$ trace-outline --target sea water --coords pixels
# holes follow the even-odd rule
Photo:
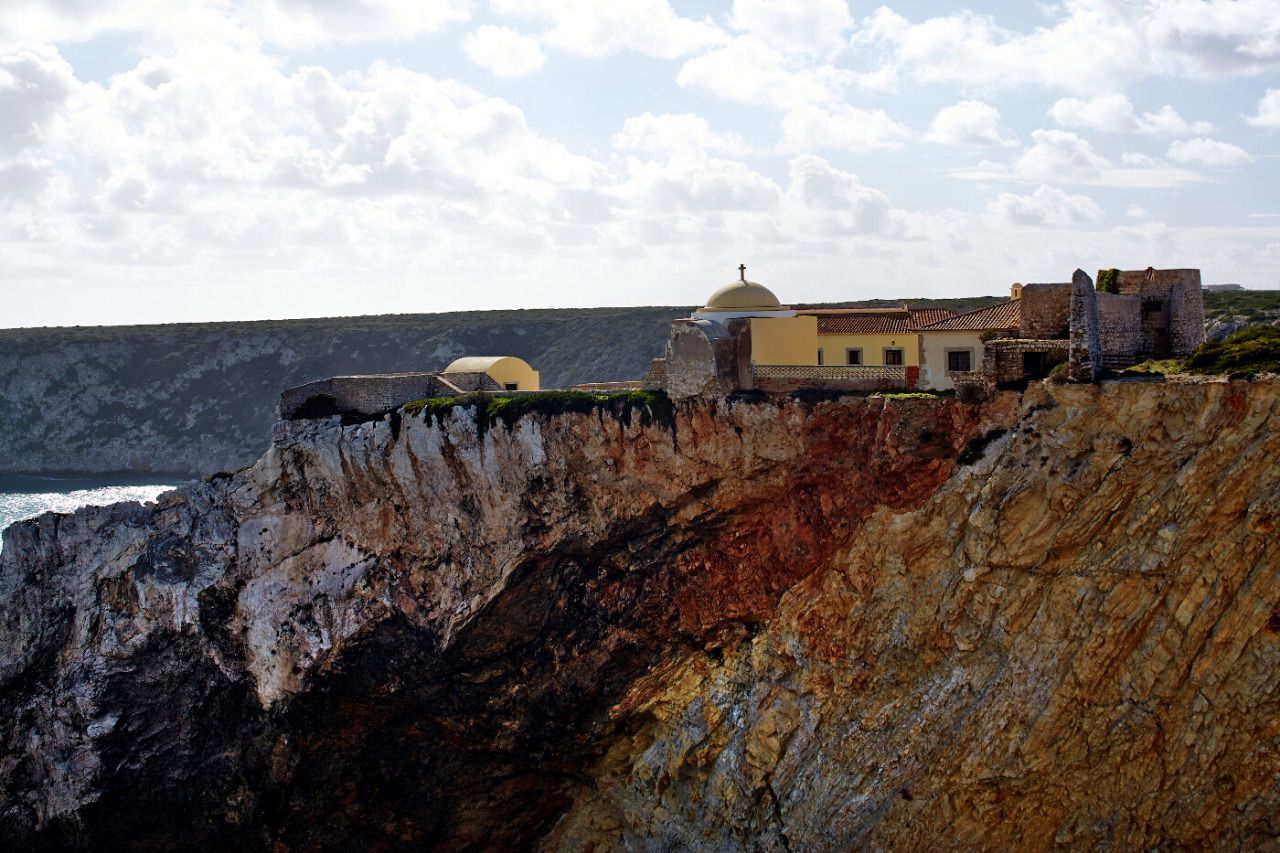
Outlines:
[[[153,501],[157,496],[182,484],[182,480],[157,477],[106,477],[64,478],[21,476],[0,477],[0,530],[19,520],[34,517],[46,511],[69,513],[88,505],[104,505],[124,501]]]

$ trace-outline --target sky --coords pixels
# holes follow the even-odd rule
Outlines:
[[[1043,4],[741,0],[256,0],[5,0],[0,6],[0,326],[89,325],[573,306],[693,304],[736,276],[739,262],[786,303],[1007,293],[1010,282],[1065,281],[1079,268],[1199,267],[1205,282],[1280,288],[1280,0],[1075,0]]]

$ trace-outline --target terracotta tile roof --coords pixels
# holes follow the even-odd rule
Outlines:
[[[817,315],[818,335],[855,334],[898,334],[914,332],[921,326],[954,316],[954,312],[947,309],[913,309],[905,307],[899,308],[830,309],[802,309],[796,313]]]
[[[909,308],[915,322],[917,329],[943,320],[957,316],[957,312],[950,309],[940,308],[927,308],[921,309]]]
[[[1020,300],[1012,300],[949,318],[922,327],[920,331],[936,331],[995,330],[1018,329],[1020,324]]]

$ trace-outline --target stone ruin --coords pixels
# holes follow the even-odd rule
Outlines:
[[[983,372],[998,385],[1044,376],[1057,364],[1065,363],[1068,379],[1081,382],[1093,381],[1105,370],[1118,370],[1149,360],[1187,356],[1204,342],[1204,310],[1199,269],[1146,270],[1116,272],[1117,293],[1098,291],[1089,275],[1078,269],[1069,283],[1026,284],[1021,288],[1019,336],[986,342]]]

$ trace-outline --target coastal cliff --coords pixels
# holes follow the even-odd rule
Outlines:
[[[622,398],[579,411],[488,420],[474,409],[407,411],[345,427],[338,418],[277,424],[271,448],[253,468],[166,494],[155,506],[120,505],[37,519],[6,530],[0,565],[0,822],[11,843],[94,849],[244,844],[285,850],[321,847],[846,849],[853,847],[1237,846],[1275,844],[1280,796],[1280,594],[1276,526],[1280,513],[1280,383],[1206,382],[1035,386],[976,405],[953,399],[750,398],[677,404]]]

